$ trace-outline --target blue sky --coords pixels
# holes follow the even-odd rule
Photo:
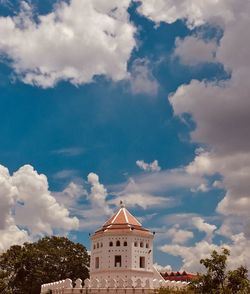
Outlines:
[[[88,234],[98,228],[115,210],[122,198],[130,211],[141,220],[144,226],[156,231],[154,261],[162,266],[170,265],[176,270],[182,267],[191,271],[200,270],[198,259],[224,244],[232,250],[232,265],[241,251],[239,262],[245,261],[249,254],[246,249],[250,241],[248,209],[250,205],[248,177],[250,169],[248,131],[248,110],[249,102],[247,77],[249,73],[248,54],[245,49],[250,38],[244,35],[239,36],[238,31],[250,22],[247,12],[250,8],[247,1],[242,1],[237,10],[234,4],[221,0],[216,5],[206,0],[203,7],[198,1],[193,1],[193,8],[184,0],[177,4],[171,1],[160,0],[153,5],[149,0],[131,2],[127,0],[98,3],[87,0],[57,1],[7,1],[0,1],[0,123],[1,142],[0,146],[1,184],[0,251],[13,244],[52,234],[65,234],[89,247]]]

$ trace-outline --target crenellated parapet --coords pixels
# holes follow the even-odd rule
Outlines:
[[[160,280],[154,279],[153,281],[137,278],[136,280],[130,279],[123,279],[121,278],[117,280],[115,279],[104,279],[100,280],[96,279],[86,279],[83,284],[81,279],[77,279],[73,284],[72,280],[68,279],[51,283],[41,285],[41,294],[62,294],[73,293],[77,294],[84,293],[97,293],[101,294],[112,293],[117,293],[117,291],[121,294],[143,294],[141,293],[147,294],[154,293],[156,289],[158,289],[162,287],[166,288],[179,289],[184,288],[189,284],[186,282],[177,281]]]

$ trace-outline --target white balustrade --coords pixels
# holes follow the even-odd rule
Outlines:
[[[51,283],[43,284],[41,287],[41,294],[47,294],[50,289],[53,294],[73,293],[76,294],[85,293],[89,288],[91,293],[93,289],[97,289],[102,294],[106,294],[109,288],[111,291],[115,288],[120,288],[119,292],[120,291],[127,288],[127,291],[132,291],[135,287],[138,294],[148,293],[152,293],[150,290],[156,289],[161,287],[181,289],[186,287],[190,283],[179,281],[162,280],[154,279],[153,281],[148,279],[144,280],[139,278],[134,281],[134,280],[130,278],[128,279],[118,279],[120,280],[112,279],[103,279],[100,281],[97,279],[92,280],[88,279],[84,279],[84,283],[82,286],[82,280],[78,278],[75,282],[75,287],[73,287],[72,279],[63,280]],[[73,292],[68,292],[71,288]],[[82,293],[84,287],[85,289]]]

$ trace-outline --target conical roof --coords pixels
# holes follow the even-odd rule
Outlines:
[[[128,232],[132,232],[140,231],[140,233],[147,234],[153,234],[147,229],[143,228],[141,223],[128,211],[122,202],[120,208],[116,211],[114,215],[103,224],[102,228],[96,231],[95,234],[101,233],[112,232],[117,233]]]

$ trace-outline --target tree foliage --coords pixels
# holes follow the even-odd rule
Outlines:
[[[174,289],[169,287],[165,288],[164,289],[163,287],[159,289],[158,294],[174,294],[172,293],[177,294],[195,294],[195,292],[193,290],[189,289]]]
[[[223,248],[221,254],[214,250],[211,254],[211,258],[201,259],[200,263],[204,265],[207,270],[205,274],[198,274],[198,277],[191,283],[189,288],[196,293],[207,294],[250,294],[250,283],[248,279],[248,271],[246,267],[242,266],[236,269],[231,271],[227,271],[227,259],[230,254],[230,250]]]
[[[77,244],[64,237],[46,237],[34,243],[26,243],[22,246],[16,245],[12,246],[4,253],[0,255],[0,293],[7,294],[36,294],[40,293],[41,284],[47,283],[68,278],[75,280],[78,278],[85,279],[89,276],[88,268],[89,264],[89,256],[85,247],[77,242]]]

